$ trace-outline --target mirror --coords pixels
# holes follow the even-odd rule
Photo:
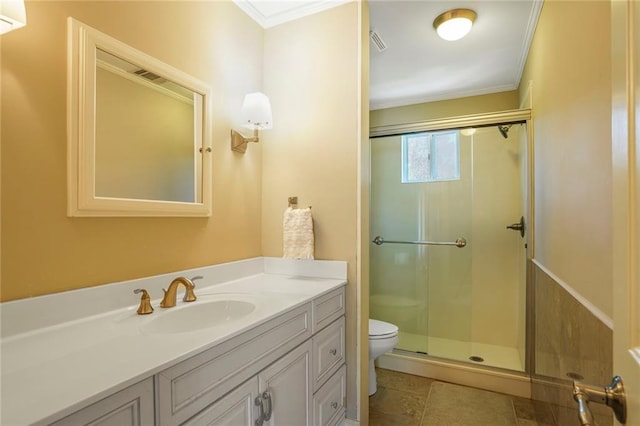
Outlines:
[[[211,100],[210,89],[205,83],[76,20],[68,18],[68,130],[68,216],[210,216],[211,212]]]

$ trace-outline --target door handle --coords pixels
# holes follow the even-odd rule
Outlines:
[[[264,418],[265,421],[270,421],[273,410],[271,394],[270,394],[269,390],[265,390],[262,395],[263,401],[266,401],[268,404],[268,409],[265,411]]]
[[[259,407],[260,413],[258,417],[255,421],[255,426],[262,426],[264,422],[264,408],[262,402],[261,396],[257,396],[254,402],[257,407]]]
[[[260,414],[255,422],[255,426],[262,426],[265,421],[269,421],[271,417],[273,409],[271,395],[267,389],[260,395],[256,397],[254,402],[256,406],[259,406]],[[266,410],[265,407],[265,403],[268,404]]]
[[[525,220],[524,217],[521,217],[519,222],[506,226],[507,229],[515,230],[520,232],[521,237],[524,238],[526,228],[525,224]]]
[[[576,381],[573,382],[573,394],[574,400],[578,403],[579,421],[582,426],[590,426],[594,425],[593,416],[589,407],[589,402],[593,402],[603,404],[612,408],[616,418],[621,424],[625,424],[626,420],[626,398],[622,378],[616,375],[609,386],[596,386]]]

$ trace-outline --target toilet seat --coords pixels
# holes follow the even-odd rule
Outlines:
[[[398,328],[396,325],[392,324],[382,321],[373,319],[369,319],[369,340],[388,339],[397,336],[398,332]]]

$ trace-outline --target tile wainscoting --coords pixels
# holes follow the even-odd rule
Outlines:
[[[613,376],[612,369],[612,329],[601,319],[569,292],[565,289],[566,285],[534,261],[529,260],[528,265],[534,300],[533,328],[532,399],[550,403],[559,425],[578,425],[577,407],[572,395],[572,374],[582,376],[584,382],[600,385],[609,384]],[[590,404],[591,408],[598,424],[603,425],[611,424],[612,418],[609,408],[598,404]]]

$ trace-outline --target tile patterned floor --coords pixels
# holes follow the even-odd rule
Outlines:
[[[446,383],[427,378],[377,368],[378,391],[370,397],[369,426],[557,426],[549,405],[541,402],[483,390]]]

